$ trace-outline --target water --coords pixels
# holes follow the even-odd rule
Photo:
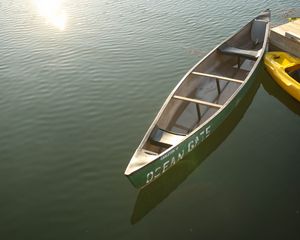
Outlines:
[[[300,105],[280,89],[261,68],[256,87],[249,94],[243,105],[206,145],[205,149],[198,149],[180,165],[150,187],[140,192],[133,188],[123,173],[132,154],[165,98],[187,70],[217,44],[227,37],[264,9],[271,8],[273,25],[283,22],[286,14],[300,7],[298,0],[238,1],[155,1],[136,0],[114,1],[103,0],[99,1],[0,0],[0,113],[0,238],[5,240],[104,239],[300,239],[300,188],[299,173],[300,167],[298,147],[300,132]]]

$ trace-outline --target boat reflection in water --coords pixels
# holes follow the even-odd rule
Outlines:
[[[272,96],[273,96],[279,100],[279,101],[293,112],[298,115],[300,115],[300,106],[298,101],[297,101],[279,86],[271,77],[265,70],[262,70],[260,76],[261,82],[265,90]]]
[[[179,163],[175,165],[159,178],[153,182],[141,189],[138,195],[131,219],[131,223],[134,224],[141,220],[145,216],[161,202],[171,193],[204,161],[226,138],[242,118],[247,109],[251,103],[255,95],[260,84],[259,79],[255,79],[253,84],[250,88],[248,92],[239,104],[229,116],[216,131],[209,136],[204,142],[185,157]],[[259,75],[261,71],[261,67],[259,67],[257,75]]]

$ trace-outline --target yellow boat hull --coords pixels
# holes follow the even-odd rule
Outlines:
[[[300,20],[300,17],[290,17],[292,18],[288,18],[289,23],[290,22],[298,20]]]
[[[300,59],[292,56],[287,53],[283,52],[269,52],[265,54],[264,59],[264,63],[266,67],[267,70],[273,78],[280,86],[282,88],[293,97],[300,102],[300,84],[299,82],[290,75],[294,72],[300,69]]]

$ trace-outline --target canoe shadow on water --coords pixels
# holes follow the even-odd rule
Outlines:
[[[196,148],[179,162],[156,180],[140,190],[135,205],[131,219],[131,223],[134,224],[141,220],[144,217],[161,202],[181,184],[204,160],[221,144],[240,121],[251,103],[255,95],[260,84],[260,77],[255,79],[253,84],[250,88],[246,95],[235,109],[216,131],[209,136],[200,146]],[[258,75],[260,75],[261,70],[259,67],[258,71]]]
[[[284,105],[291,110],[291,111],[300,116],[300,103],[297,101],[280,87],[265,70],[261,70],[260,77],[263,88],[272,96],[273,96],[277,99]]]

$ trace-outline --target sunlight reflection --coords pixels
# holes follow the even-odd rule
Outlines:
[[[67,18],[65,12],[62,8],[63,8],[63,3],[62,5],[63,0],[32,0],[39,14],[45,18],[47,22],[61,30],[64,30],[65,28]]]

